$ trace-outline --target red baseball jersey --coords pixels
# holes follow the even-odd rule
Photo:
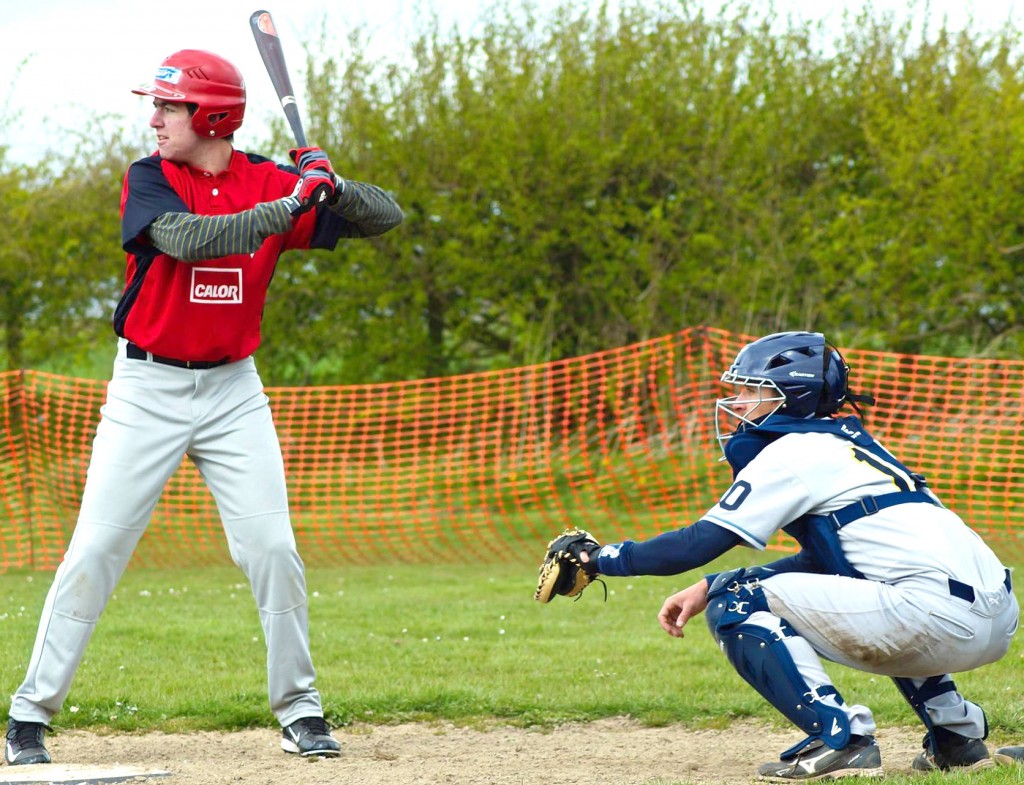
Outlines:
[[[262,315],[268,288],[281,252],[297,248],[334,248],[345,220],[328,210],[309,211],[294,221],[292,231],[268,237],[256,252],[185,263],[155,249],[144,230],[161,214],[181,212],[203,215],[227,215],[250,209],[259,203],[278,199],[291,194],[298,178],[296,170],[255,155],[234,151],[228,169],[216,175],[167,161],[155,154],[132,164],[125,175],[121,200],[122,242],[127,255],[126,284],[114,315],[114,332],[154,354],[186,361],[239,360],[252,354],[260,344]]]

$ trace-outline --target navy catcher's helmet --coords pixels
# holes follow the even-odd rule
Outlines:
[[[765,386],[776,389],[784,399],[776,411],[794,418],[824,417],[836,413],[849,398],[848,379],[849,367],[838,351],[826,341],[822,334],[806,332],[783,332],[766,336],[749,344],[740,351],[730,368],[720,377],[723,384]]]

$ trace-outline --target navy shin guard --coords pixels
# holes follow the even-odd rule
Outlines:
[[[785,643],[785,638],[795,635],[784,620],[780,619],[781,629],[774,631],[749,622],[750,615],[759,611],[771,613],[758,580],[746,574],[743,569],[720,574],[708,593],[707,622],[719,645],[741,677],[792,722],[810,737],[783,755],[793,755],[813,740],[819,739],[833,749],[844,749],[850,741],[850,722],[842,709],[822,702],[821,698],[835,694],[837,703],[842,704],[842,698],[832,686],[811,687],[800,673]]]

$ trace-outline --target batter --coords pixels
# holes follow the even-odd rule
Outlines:
[[[152,98],[157,153],[132,164],[125,175],[121,203],[123,249],[127,252],[126,284],[113,319],[118,340],[113,372],[94,443],[77,525],[46,600],[26,677],[12,698],[4,756],[10,765],[50,763],[43,734],[64,702],[95,625],[143,533],[165,485],[186,454],[193,461],[216,500],[231,555],[249,579],[265,636],[270,709],[282,726],[281,748],[303,756],[338,756],[340,747],[326,724],[310,655],[304,570],[292,533],[282,456],[268,401],[252,356],[258,346],[266,292],[280,255],[288,249],[334,248],[339,239],[378,236],[401,223],[403,216],[398,204],[380,188],[338,177],[325,153],[315,147],[291,151],[296,166],[286,166],[233,148],[233,136],[244,118],[245,90],[242,75],[231,63],[208,51],[182,50],[164,59],[152,81],[132,91]],[[314,205],[314,195],[325,191],[328,200]]]
[[[808,736],[758,771],[762,778],[797,780],[883,774],[871,710],[844,700],[824,668],[822,659],[891,678],[927,728],[923,750],[913,762],[914,770],[976,769],[994,765],[984,743],[988,729],[983,709],[962,697],[948,673],[974,669],[1003,657],[1018,626],[1018,610],[1009,574],[986,544],[955,513],[943,506],[921,476],[911,472],[870,435],[857,417],[837,414],[842,406],[871,400],[849,392],[846,360],[819,333],[791,332],[768,335],[746,346],[722,378],[737,394],[718,401],[719,438],[735,479],[718,503],[693,525],[646,541],[593,546],[579,556],[593,572],[612,576],[677,574],[700,567],[739,544],[761,550],[781,528],[801,544],[800,553],[766,565],[709,575],[665,601],[658,619],[668,634],[681,638],[686,621],[705,610],[711,631],[736,672]]]

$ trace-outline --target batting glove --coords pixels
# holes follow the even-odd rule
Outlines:
[[[321,148],[315,147],[296,148],[289,151],[289,155],[299,169],[301,175],[311,171],[327,171],[334,177],[334,194],[327,200],[331,204],[335,204],[343,193],[345,189],[345,180],[334,172],[332,165],[327,155]]]
[[[293,149],[289,151],[289,155],[299,170],[299,174],[303,175],[312,170],[320,170],[333,173],[333,169],[326,153],[320,147],[307,147]]]
[[[282,199],[292,216],[298,216],[333,197],[336,189],[334,172],[326,172],[321,169],[312,169],[300,176],[292,193]]]

